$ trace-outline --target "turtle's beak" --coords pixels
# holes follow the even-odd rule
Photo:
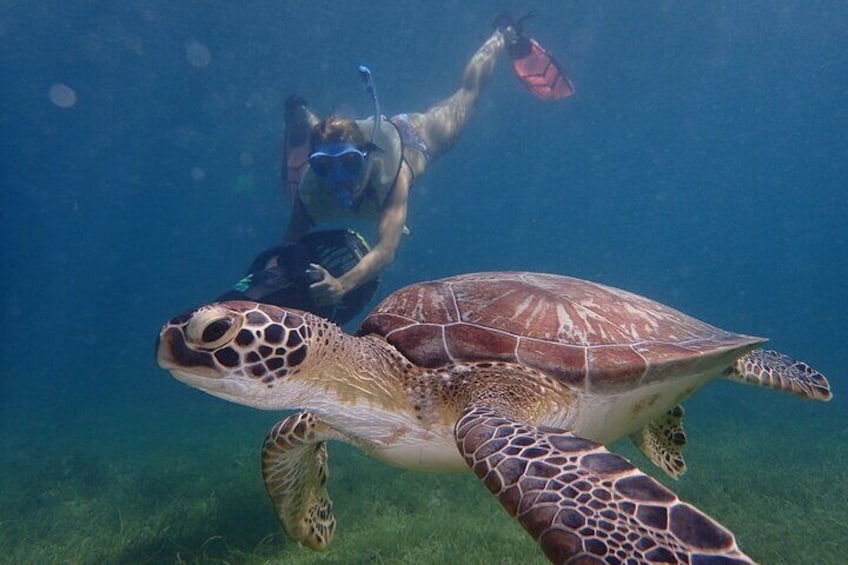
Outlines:
[[[167,324],[162,329],[157,340],[156,351],[156,361],[161,368],[173,372],[177,370],[183,373],[190,373],[207,378],[220,378],[212,353],[208,352],[195,350],[189,347],[186,342],[183,328]]]
[[[187,337],[188,326],[186,317],[172,319],[162,327],[157,340],[155,355],[157,364],[163,369],[169,371],[174,378],[182,383],[228,401],[240,404],[261,408],[276,408],[276,404],[269,406],[264,394],[267,390],[266,385],[254,379],[245,379],[241,368],[229,369],[216,361],[215,355],[216,349],[205,350],[199,347],[192,347],[191,342]]]
[[[157,336],[154,351],[154,359],[160,367],[165,368],[163,365],[163,360],[161,352],[161,333]]]

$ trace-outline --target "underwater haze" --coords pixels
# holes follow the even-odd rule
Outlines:
[[[572,275],[635,291],[730,331],[771,337],[771,347],[805,360],[830,377],[835,399],[825,404],[724,381],[712,382],[686,403],[688,474],[670,482],[626,441],[610,446],[734,532],[743,551],[766,564],[845,564],[848,533],[848,330],[848,3],[842,1],[444,2],[377,1],[93,2],[44,0],[0,5],[0,121],[2,128],[3,335],[0,410],[0,561],[23,563],[542,563],[542,552],[473,474],[425,474],[388,467],[345,445],[331,444],[329,485],[339,526],[333,544],[323,554],[300,548],[281,531],[258,472],[261,440],[282,414],[239,407],[185,386],[157,366],[152,354],[160,325],[174,315],[215,298],[239,279],[258,252],[280,242],[291,211],[282,190],[283,103],[297,93],[321,116],[335,111],[365,117],[372,109],[355,70],[360,63],[372,68],[385,114],[422,111],[457,88],[464,64],[487,36],[500,10],[539,11],[525,28],[568,69],[577,93],[565,101],[539,101],[520,85],[504,56],[462,138],[414,186],[404,240],[394,263],[383,273],[378,299],[409,283],[473,271],[524,270]]]

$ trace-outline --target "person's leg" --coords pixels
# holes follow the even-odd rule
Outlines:
[[[498,56],[504,51],[505,43],[501,31],[496,31],[478,50],[466,65],[460,88],[452,95],[436,104],[422,114],[408,114],[408,120],[416,129],[428,148],[431,162],[446,152],[459,136],[473,111],[479,97],[488,80],[492,75]]]
[[[294,95],[288,97],[285,102],[285,150],[283,156],[283,166],[282,171],[285,191],[288,201],[293,204],[302,177],[305,173],[307,166],[309,151],[309,136],[312,128],[319,122],[319,118],[308,108],[306,101],[298,96]]]

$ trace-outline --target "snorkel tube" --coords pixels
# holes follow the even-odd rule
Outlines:
[[[373,102],[374,108],[374,122],[371,134],[371,138],[370,143],[375,144],[376,136],[380,128],[381,116],[379,104],[376,87],[370,69],[364,65],[359,65],[358,70],[361,78],[365,84],[365,88]]]

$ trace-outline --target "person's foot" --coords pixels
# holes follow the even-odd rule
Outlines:
[[[513,18],[509,12],[505,12],[496,18],[494,25],[497,30],[501,32],[508,52],[513,59],[521,59],[526,57],[531,53],[532,47],[531,42],[523,33],[523,23],[528,19],[535,16],[535,11],[530,11],[524,16],[518,19]]]
[[[509,12],[503,12],[494,21],[493,26],[495,29],[501,32],[507,45],[514,45],[518,40],[521,34],[519,26]]]
[[[286,123],[292,123],[302,117],[302,113],[308,103],[302,98],[296,95],[291,95],[285,100],[284,111],[284,115]]]

